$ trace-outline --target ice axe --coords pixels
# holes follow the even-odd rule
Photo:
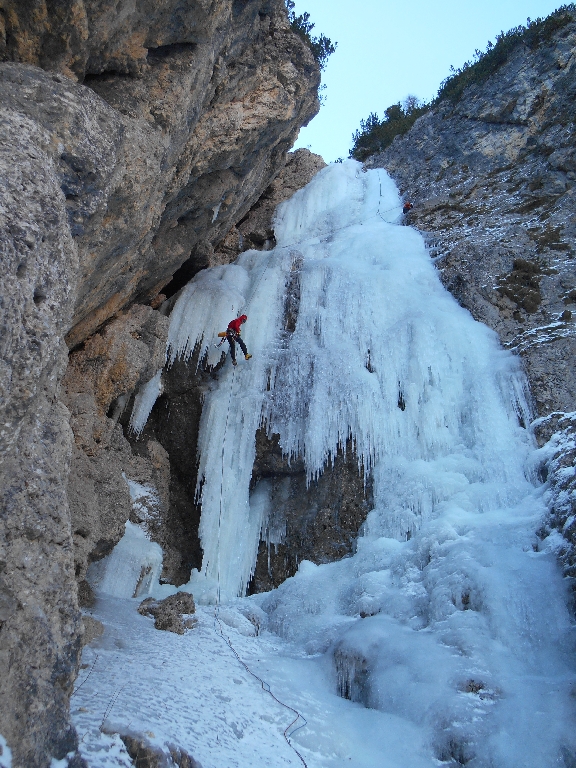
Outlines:
[[[218,344],[215,344],[215,347],[218,348],[223,344],[226,339],[227,333],[225,332],[219,332],[218,335],[218,337],[222,337],[221,340]]]

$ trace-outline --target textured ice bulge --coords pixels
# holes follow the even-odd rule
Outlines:
[[[162,568],[162,549],[157,543],[151,542],[142,528],[128,521],[125,525],[125,534],[109,556],[89,566],[87,578],[98,593],[120,598],[144,597],[150,594],[159,580]]]

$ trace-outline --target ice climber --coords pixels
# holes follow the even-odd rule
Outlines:
[[[409,211],[413,209],[413,205],[410,201],[406,201],[403,206],[403,210],[402,211],[405,216]]]
[[[240,335],[241,325],[247,321],[247,315],[241,315],[241,316],[230,322],[227,327],[226,336],[230,346],[230,352],[233,365],[237,366],[235,343],[238,342],[247,361],[253,356],[248,353],[246,346]]]

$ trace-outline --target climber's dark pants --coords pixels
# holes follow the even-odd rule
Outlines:
[[[239,335],[233,332],[227,331],[227,335],[226,337],[229,343],[230,347],[230,352],[232,360],[235,361],[236,357],[235,342],[237,341],[241,348],[244,355],[246,356],[248,353],[247,348],[245,344]]]

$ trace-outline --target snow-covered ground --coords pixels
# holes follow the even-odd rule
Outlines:
[[[171,744],[186,748],[205,768],[245,768],[249,766],[302,766],[299,756],[287,745],[282,733],[295,718],[294,713],[278,704],[240,664],[220,634],[220,626],[244,662],[271,686],[272,692],[285,703],[303,713],[308,723],[291,738],[309,766],[364,766],[374,768],[408,765],[418,768],[431,765],[420,729],[404,718],[360,706],[336,695],[336,676],[327,659],[319,655],[312,657],[268,632],[258,637],[246,634],[255,628],[236,608],[222,608],[220,625],[215,621],[213,608],[201,607],[198,612],[199,625],[184,636],[155,630],[151,619],[139,616],[135,610],[140,601],[105,597],[94,614],[107,625],[105,637],[85,650],[82,662],[89,666],[82,671],[72,703],[72,714],[79,734],[82,752],[91,767],[133,766],[119,737],[106,735],[102,730],[138,731],[153,745],[164,749]]]
[[[200,602],[198,626],[182,637],[154,630],[151,621],[136,614],[135,588],[161,597],[176,590],[153,581],[142,590],[142,566],[158,571],[158,550],[135,525],[93,576],[102,596],[95,614],[107,627],[105,637],[84,652],[87,680],[79,680],[72,711],[90,766],[129,765],[119,739],[101,732],[128,729],[147,734],[152,743],[184,747],[206,768],[289,765],[415,768],[442,764],[475,768],[569,768],[575,761],[573,627],[567,608],[567,592],[555,562],[553,537],[542,543],[535,536],[545,509],[535,478],[538,456],[526,426],[530,419],[523,376],[515,357],[500,348],[495,335],[470,317],[442,287],[419,234],[399,224],[399,194],[384,170],[364,172],[354,161],[330,166],[277,211],[275,251],[243,253],[236,264],[204,271],[186,287],[172,314],[168,357],[190,354],[197,342],[216,363],[215,335],[241,310],[249,316],[244,337],[253,358],[234,369],[228,361],[205,403],[199,440],[204,562],[185,587]],[[241,598],[252,572],[259,539],[271,511],[266,482],[249,491],[255,433],[263,418],[288,455],[302,454],[312,479],[352,436],[360,463],[374,478],[374,503],[353,556],[326,566],[303,562],[297,575],[269,594]],[[217,601],[224,630],[242,660],[308,722],[290,737],[302,758],[284,741],[283,731],[295,716],[272,699],[242,665],[219,634],[213,606]],[[133,425],[138,431],[162,385],[158,375],[141,397]],[[287,292],[299,297],[298,312],[286,327]]]

